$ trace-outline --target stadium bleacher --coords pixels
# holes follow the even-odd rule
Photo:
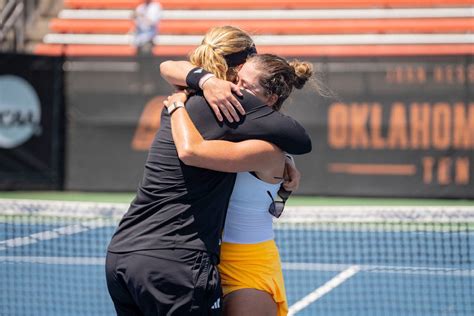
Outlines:
[[[472,0],[426,0],[422,1],[394,0],[357,0],[335,1],[305,0],[296,1],[284,0],[268,0],[256,1],[248,0],[223,2],[218,0],[162,0],[163,18],[159,26],[159,34],[155,39],[154,55],[185,55],[198,44],[206,30],[212,26],[229,24],[239,26],[252,34],[261,52],[271,52],[288,56],[384,56],[395,55],[472,54],[474,50],[474,8]],[[64,9],[49,23],[50,32],[34,50],[39,54],[78,56],[131,56],[137,52],[131,44],[133,37],[133,23],[130,18],[132,11],[140,1],[134,0],[64,0]]]

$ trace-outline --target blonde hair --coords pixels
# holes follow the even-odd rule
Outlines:
[[[239,28],[232,26],[219,26],[209,29],[201,43],[190,55],[190,60],[193,65],[200,67],[212,73],[218,78],[225,80],[233,79],[231,78],[236,75],[235,67],[229,67],[224,57],[223,56],[243,51],[255,45],[250,36],[244,31]]]

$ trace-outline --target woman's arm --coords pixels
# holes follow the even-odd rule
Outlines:
[[[222,140],[204,140],[187,113],[186,109],[183,107],[173,110],[171,117],[172,135],[176,146],[179,157],[185,164],[208,169],[226,172],[236,172],[249,171],[264,172],[275,169],[281,168],[284,162],[284,156],[281,150],[276,146],[268,142],[259,140],[248,140],[236,143]],[[186,102],[186,95],[182,92],[171,95],[165,103],[165,107],[169,107],[178,102]]]
[[[287,191],[291,191],[292,192],[297,190],[298,189],[301,178],[301,174],[297,168],[293,159],[290,155],[285,155],[285,165],[284,174],[283,178],[284,178],[283,186]]]
[[[213,110],[219,121],[223,120],[222,114],[226,117],[229,122],[238,121],[240,120],[237,110],[244,116],[245,111],[239,102],[232,93],[233,92],[238,95],[242,95],[238,86],[230,82],[213,77],[204,81],[201,87],[203,91],[204,96]],[[161,75],[166,81],[172,85],[180,87],[187,87],[186,78],[190,71],[196,67],[187,61],[176,61],[168,60],[160,64],[160,71]]]
[[[177,86],[186,87],[186,79],[187,75],[195,66],[190,63],[191,62],[185,61],[176,61],[168,60],[160,64],[160,71],[161,75],[166,81],[172,85]]]

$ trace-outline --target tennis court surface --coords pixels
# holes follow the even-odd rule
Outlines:
[[[280,248],[291,315],[469,315],[474,315],[474,206],[421,207],[389,206],[377,207],[319,206],[315,207],[288,207],[281,219],[275,222],[277,244]],[[118,221],[127,208],[126,204],[6,200],[0,200],[0,315],[115,315],[106,289],[104,273],[105,250]]]

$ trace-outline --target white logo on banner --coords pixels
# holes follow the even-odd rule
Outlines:
[[[0,76],[0,148],[14,148],[24,143],[28,140],[35,134],[39,134],[41,131],[40,127],[41,115],[40,101],[33,87],[25,80],[19,77],[11,75]]]

